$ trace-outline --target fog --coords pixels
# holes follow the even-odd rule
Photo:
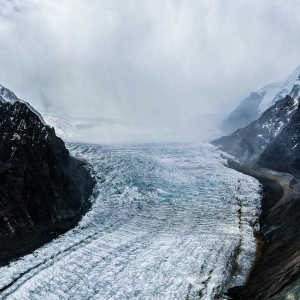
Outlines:
[[[268,83],[286,78],[300,63],[300,8],[297,0],[267,1],[256,0],[250,1],[210,0],[196,1],[160,0],[42,0],[0,0],[0,84],[12,90],[19,97],[29,102],[40,111],[57,114],[69,118],[110,118],[135,122],[145,122],[157,132],[159,128],[174,128],[173,136],[195,136],[189,132],[193,128],[197,136],[206,131],[209,123],[217,123],[233,109],[244,97]],[[175,128],[187,128],[186,133],[179,131]]]

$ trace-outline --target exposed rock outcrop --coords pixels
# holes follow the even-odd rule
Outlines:
[[[94,184],[94,180],[83,162],[71,157],[62,140],[56,136],[53,128],[45,125],[39,117],[26,104],[19,101],[9,102],[0,97],[0,198],[0,264],[6,264],[9,260],[29,252],[49,240],[58,233],[64,232],[74,226],[91,205],[88,199],[92,192]]]
[[[289,96],[277,102],[263,113],[260,118],[244,128],[238,130],[231,135],[220,138],[212,143],[237,158],[239,163],[231,161],[230,165],[236,169],[258,179],[264,186],[264,193],[262,201],[262,213],[260,217],[259,246],[259,253],[245,286],[232,288],[228,291],[228,295],[235,300],[300,299],[300,229],[300,183],[299,179],[300,171],[300,109],[299,105],[300,89],[300,75],[296,81]],[[278,173],[273,171],[285,172],[287,173]]]
[[[277,102],[271,107],[264,112],[260,118],[244,128],[239,129],[230,135],[222,137],[212,142],[213,145],[219,146],[220,150],[224,151],[240,159],[244,163],[251,164],[256,161],[266,148],[280,133],[290,121],[292,117],[296,112],[298,107],[298,101],[287,95],[285,98]]]
[[[291,120],[274,141],[269,144],[263,152],[259,159],[258,164],[263,167],[279,171],[291,173],[296,175],[300,175],[300,109],[299,107]]]
[[[256,178],[263,184],[264,188],[262,203],[262,212],[260,218],[259,242],[256,260],[245,286],[241,287],[235,287],[228,290],[228,294],[230,298],[236,300],[299,299],[300,297],[300,233],[300,181],[292,175],[285,173],[281,173],[258,168],[254,169],[245,168],[239,165],[234,162],[230,162],[231,166],[240,171]]]

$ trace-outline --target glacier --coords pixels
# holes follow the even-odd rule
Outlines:
[[[104,299],[212,299],[230,287],[243,284],[248,276],[255,255],[256,245],[253,230],[258,230],[258,218],[260,210],[261,188],[257,180],[231,169],[226,166],[226,161],[213,145],[199,144],[172,144],[100,145],[68,143],[68,148],[72,155],[88,162],[93,166],[93,175],[97,181],[96,192],[92,208],[83,218],[77,227],[30,254],[0,269],[0,299]]]

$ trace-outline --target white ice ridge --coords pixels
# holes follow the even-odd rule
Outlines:
[[[300,75],[300,66],[299,65],[294,71],[286,80],[282,81],[282,82],[269,84],[262,88],[258,93],[258,94],[263,95],[263,97],[258,109],[259,113],[260,114],[261,114],[274,104],[277,101],[284,98],[285,96],[290,94],[295,84],[297,84],[298,79]]]
[[[248,275],[255,254],[256,246],[252,227],[257,219],[260,203],[260,186],[256,180],[226,167],[218,152],[211,145],[159,145],[105,146],[69,144],[69,151],[78,158],[85,159],[92,164],[99,194],[94,201],[93,207],[77,227],[31,254],[0,269],[0,279],[1,299],[12,300],[78,299],[121,300],[171,300],[180,299],[211,300],[229,287],[243,284]]]

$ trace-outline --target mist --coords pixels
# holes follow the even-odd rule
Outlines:
[[[208,130],[217,124],[251,92],[259,89],[266,84],[287,77],[300,63],[300,9],[297,1],[292,0],[278,1],[230,1],[224,0],[188,1],[168,0],[164,1],[78,0],[18,0],[6,1],[0,0],[0,84],[10,89],[20,98],[30,102],[38,111],[56,114],[68,118],[110,118],[144,125],[134,130],[133,137],[158,135],[173,140],[206,139],[209,135]]]

